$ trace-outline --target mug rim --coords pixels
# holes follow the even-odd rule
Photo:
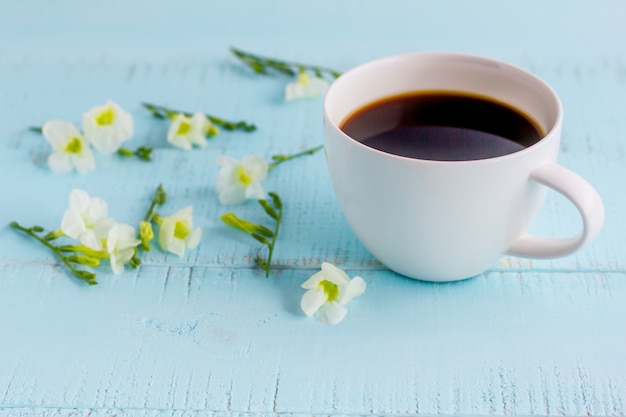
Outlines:
[[[324,119],[343,137],[363,149],[389,158],[422,163],[441,164],[483,164],[513,158],[518,158],[536,150],[555,136],[559,137],[557,130],[562,126],[563,112],[563,107],[559,96],[549,84],[541,78],[525,69],[505,61],[475,54],[446,51],[417,51],[384,56],[364,62],[343,73],[331,84],[324,97],[323,104],[323,111]],[[347,134],[339,127],[339,123],[335,123],[329,115],[329,102],[336,87],[337,83],[348,77],[369,67],[383,64],[387,61],[410,58],[415,56],[439,58],[444,57],[459,58],[469,60],[476,60],[486,63],[495,64],[508,70],[520,73],[538,85],[550,95],[557,107],[556,118],[542,138],[535,143],[523,149],[504,155],[480,159],[464,160],[439,160],[423,159],[403,156],[379,150],[366,145]],[[369,104],[364,103],[352,109],[352,113]],[[511,103],[491,97],[493,99],[514,107]],[[475,92],[471,93],[490,97],[485,93]],[[406,92],[428,91],[424,90],[410,90]],[[436,89],[440,92],[445,90]]]

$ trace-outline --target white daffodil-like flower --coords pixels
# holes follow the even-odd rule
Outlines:
[[[187,150],[191,150],[192,146],[195,145],[204,148],[207,143],[206,136],[213,136],[219,133],[217,129],[204,114],[197,112],[191,118],[182,114],[177,114],[172,120],[167,136],[168,142],[177,147]]]
[[[296,82],[287,84],[285,88],[285,100],[289,101],[297,99],[308,98],[322,95],[326,93],[331,83],[325,79],[318,77],[310,77],[305,71],[301,71]]]
[[[132,259],[135,253],[135,249],[141,242],[136,236],[134,227],[126,224],[114,224],[109,231],[106,240],[106,249],[109,254],[111,267],[114,274],[121,274],[124,269],[124,265]]]
[[[309,317],[314,314],[321,321],[327,324],[334,325],[342,321],[347,313],[347,309],[343,306],[366,290],[366,284],[362,278],[357,276],[351,280],[344,271],[329,263],[324,262],[321,267],[321,271],[315,274],[300,286],[308,290],[303,296],[301,300],[301,307],[305,314]]]
[[[106,104],[95,107],[82,116],[82,121],[84,136],[96,149],[105,154],[111,154],[117,151],[121,148],[122,144],[133,136],[133,123],[132,116],[110,99]]]
[[[75,189],[70,193],[69,202],[69,208],[64,215],[61,224],[61,231],[66,235],[72,238],[77,239],[86,247],[96,250],[102,250],[102,240],[105,239],[114,222],[112,219],[107,218],[108,207],[105,201],[97,197],[90,197],[88,193],[79,189]]]
[[[197,246],[201,238],[201,229],[197,228],[193,230],[192,206],[185,208],[170,216],[162,217],[160,220],[159,243],[162,249],[173,253],[181,257],[183,256],[185,249],[192,249]]]
[[[71,171],[75,168],[79,172],[83,174],[95,168],[95,160],[91,148],[75,125],[69,122],[58,120],[52,120],[45,123],[42,127],[42,133],[44,137],[50,144],[53,148],[54,152],[48,156],[48,164],[51,170],[56,173],[62,173]]]
[[[265,193],[262,187],[261,182],[267,177],[268,169],[268,162],[263,158],[256,155],[247,155],[240,162],[232,158],[224,156],[218,158],[218,164],[221,168],[216,179],[216,189],[219,195],[220,203],[227,205],[235,205],[243,203],[247,199],[265,199]]]

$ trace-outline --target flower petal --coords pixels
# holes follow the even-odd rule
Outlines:
[[[114,253],[110,255],[110,265],[114,274],[118,275],[122,273],[124,270],[124,262],[121,262],[116,255]]]
[[[253,179],[260,181],[264,180],[267,176],[268,172],[268,164],[265,158],[257,155],[246,155],[242,160],[241,164],[246,173]]]
[[[73,189],[70,194],[69,199],[69,207],[74,210],[80,213],[87,211],[91,203],[91,199],[89,195],[86,191],[79,189]]]
[[[197,228],[191,232],[186,239],[185,242],[187,249],[194,249],[199,243],[201,239],[202,233],[201,228]]]
[[[79,212],[72,209],[68,209],[65,213],[62,219],[61,224],[61,231],[66,235],[71,238],[78,239],[81,234],[86,230],[83,219]]]
[[[99,218],[95,223],[93,229],[95,236],[99,239],[105,239],[108,235],[109,231],[114,227],[116,223],[113,219],[107,218]]]
[[[343,320],[347,313],[347,309],[339,304],[335,302],[331,302],[326,304],[321,308],[317,311],[316,316],[321,322],[331,325],[335,325]]]
[[[93,230],[89,229],[83,231],[79,236],[79,241],[85,246],[89,248],[94,250],[98,250],[98,251],[102,249],[102,243],[97,237]]]
[[[172,215],[171,218],[176,221],[189,221],[190,223],[190,228],[193,223],[192,222],[193,212],[193,208],[192,206],[188,206],[182,209],[181,209]]]
[[[177,135],[176,136],[168,137],[168,142],[174,146],[184,150],[189,152],[192,148],[192,144],[184,137]]]
[[[95,169],[95,160],[92,152],[87,143],[83,144],[86,148],[84,151],[77,155],[70,156],[71,163],[74,165],[79,173],[84,174],[91,170]]]
[[[265,199],[266,195],[259,181],[253,181],[249,186],[245,187],[245,195],[246,199]]]
[[[109,253],[114,253],[122,251],[129,248],[133,248],[140,244],[140,240],[136,239],[136,235],[134,227],[126,224],[118,224],[113,225],[108,234],[107,243],[107,249]]]
[[[339,298],[337,301],[339,304],[344,305],[351,301],[354,298],[364,293],[366,289],[366,284],[364,280],[359,276],[352,279],[343,289],[340,294]]]
[[[108,211],[108,207],[106,202],[102,199],[98,197],[94,197],[89,199],[89,215],[91,216],[94,223],[98,220],[102,218],[106,218]]]
[[[288,83],[285,87],[285,101],[292,101],[301,98],[305,98],[305,91],[304,86],[297,82]]]
[[[181,239],[179,239],[174,236],[176,224],[176,220],[173,216],[163,217],[163,221],[160,227],[159,234],[159,243],[162,249],[165,251],[173,253],[181,257],[184,255],[185,247],[185,242]]]
[[[322,291],[311,289],[304,294],[301,299],[301,308],[305,314],[309,317],[311,316],[326,302],[327,298],[326,294]]]
[[[185,248],[185,243],[182,239],[173,238],[168,241],[168,245],[167,250],[168,251],[176,255],[181,258],[184,256]]]
[[[319,271],[312,276],[306,281],[302,284],[301,285],[302,288],[307,289],[315,289],[320,282],[325,279],[323,271]]]
[[[334,265],[327,262],[323,262],[321,268],[325,275],[325,279],[339,286],[347,285],[350,281],[350,279],[346,273],[342,270]]]
[[[330,86],[330,82],[325,79],[318,77],[311,77],[306,87],[308,97],[311,97],[324,95]]]
[[[82,135],[73,123],[61,120],[51,120],[44,123],[42,127],[42,134],[47,141],[51,144],[54,149],[59,150],[63,150],[67,144],[74,136],[82,139]]]
[[[70,158],[68,154],[60,152],[54,152],[48,156],[47,162],[52,172],[57,173],[66,173],[72,171],[73,167]]]
[[[221,204],[226,205],[238,205],[242,203],[246,200],[246,188],[238,186],[228,188],[218,189],[219,197]]]

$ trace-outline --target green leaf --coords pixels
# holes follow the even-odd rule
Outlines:
[[[66,257],[67,261],[70,262],[87,266],[94,267],[101,265],[99,259],[82,255],[70,255]]]
[[[269,270],[269,266],[270,266],[265,260],[258,256],[255,259],[256,263],[263,269],[267,271]]]
[[[318,77],[323,78],[323,74],[328,74],[337,79],[340,73],[331,69],[318,66],[310,65],[294,62],[285,61],[276,59],[253,54],[239,50],[232,47],[230,49],[232,53],[255,72],[259,74],[268,74],[268,68],[285,75],[293,77],[297,75],[297,71],[301,72],[308,70],[312,72]]]
[[[96,275],[93,273],[86,271],[79,271],[77,270],[74,272],[77,277],[84,281],[91,286],[92,285],[97,285]]]
[[[135,269],[141,265],[141,260],[137,257],[137,253],[135,251],[135,253],[129,262],[129,265],[131,269]]]
[[[252,233],[251,236],[255,239],[261,243],[265,245],[270,246],[270,243],[268,239],[267,238],[256,233]]]
[[[153,149],[153,148],[142,146],[138,148],[137,148],[134,153],[139,159],[146,161],[152,161],[151,156]]]
[[[282,202],[280,198],[277,194],[273,192],[269,192],[268,194],[272,199],[273,204],[279,211],[282,210],[283,204],[282,206]]]
[[[133,156],[133,152],[131,150],[124,148],[120,148],[119,150],[118,148],[117,154],[123,157],[131,157]]]
[[[251,222],[241,218],[232,212],[227,212],[221,216],[221,220],[226,224],[239,230],[250,234],[254,233],[257,225]]]
[[[155,193],[153,200],[154,201],[156,205],[162,205],[166,202],[167,198],[167,194],[160,183]]]
[[[272,206],[265,200],[258,200],[258,203],[262,206],[265,211],[272,219],[277,220],[278,220],[278,215]]]

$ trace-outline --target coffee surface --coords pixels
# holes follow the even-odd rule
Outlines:
[[[491,158],[506,155],[523,149],[539,141],[543,136],[543,132],[528,116],[508,105],[485,97],[470,95],[463,93],[430,91],[412,93],[389,97],[366,105],[349,116],[341,124],[339,128],[352,138],[368,146],[390,154],[419,159],[449,161],[461,161]]]

